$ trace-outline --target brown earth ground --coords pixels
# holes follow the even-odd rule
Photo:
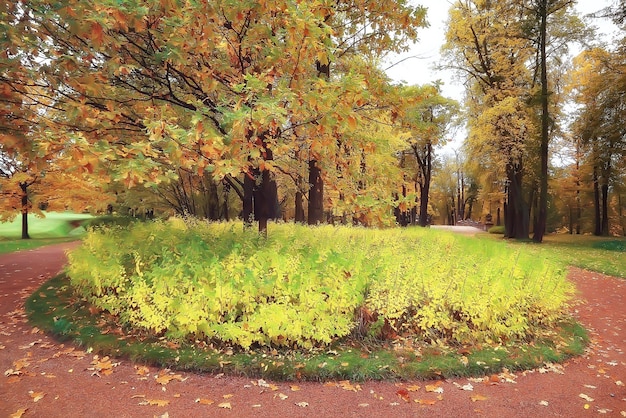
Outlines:
[[[551,417],[626,416],[626,281],[578,269],[572,268],[569,277],[579,288],[581,303],[575,307],[575,315],[591,331],[592,343],[586,355],[571,360],[563,365],[548,365],[540,369],[512,374],[504,373],[484,379],[459,379],[440,382],[363,382],[300,383],[266,382],[250,378],[168,371],[134,364],[122,359],[101,359],[71,344],[61,344],[27,323],[23,308],[25,299],[43,282],[60,271],[65,260],[64,251],[76,244],[60,244],[39,249],[0,256],[0,417],[22,416],[27,417],[253,417],[422,417]]]

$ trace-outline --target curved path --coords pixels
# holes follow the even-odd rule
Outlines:
[[[299,383],[293,384],[202,374],[177,372],[142,366],[118,359],[100,359],[74,346],[61,344],[26,323],[23,307],[24,299],[48,278],[60,271],[65,260],[64,251],[76,244],[61,244],[34,250],[0,256],[0,417],[197,417],[422,417],[547,417],[626,416],[626,281],[577,269],[571,269],[570,277],[577,285],[584,300],[574,308],[577,316],[592,332],[593,342],[587,354],[562,366],[549,365],[539,370],[521,373],[492,376],[485,381],[462,379],[446,381],[437,387],[434,382]]]

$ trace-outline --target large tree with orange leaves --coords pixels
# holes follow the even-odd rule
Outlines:
[[[359,150],[374,151],[383,139],[352,134],[368,114],[381,107],[388,80],[375,70],[376,61],[385,51],[398,51],[408,39],[416,39],[416,29],[424,24],[425,10],[401,0],[380,3],[369,0],[347,1],[167,1],[62,1],[52,4],[48,1],[24,0],[3,9],[11,23],[8,42],[15,45],[8,57],[36,75],[48,109],[36,115],[37,123],[46,125],[50,146],[63,145],[76,165],[88,172],[106,170],[106,175],[131,187],[138,184],[154,185],[176,177],[178,167],[243,187],[245,219],[253,214],[262,231],[276,214],[276,178],[286,175],[295,178],[289,166],[276,163],[296,154],[315,167],[326,181],[333,182],[324,172],[337,166],[338,141]],[[333,64],[334,71],[327,77],[317,76]],[[389,96],[389,102],[401,109],[401,102]],[[33,92],[21,91],[26,97]]]

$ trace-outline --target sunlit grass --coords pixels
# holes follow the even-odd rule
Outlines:
[[[85,220],[93,218],[91,214],[79,214],[67,212],[63,213],[55,212],[44,212],[45,216],[44,218],[29,214],[28,219],[28,230],[31,238],[42,239],[75,236],[85,232],[84,228],[80,227],[80,223]],[[17,215],[11,222],[0,223],[0,239],[20,239],[22,234],[21,227],[21,215]]]
[[[519,242],[512,240],[503,240],[500,236],[486,235],[480,235],[479,239],[491,239],[514,248],[524,247],[524,249],[538,255],[539,257],[559,260],[567,265],[581,268],[617,277],[626,278],[626,237],[598,237],[589,235],[552,234],[544,236],[544,242],[540,245],[529,242]]]
[[[76,237],[67,237],[63,238],[36,239],[24,240],[0,240],[0,254],[12,253],[12,252],[32,249],[44,246],[49,245],[60,243],[73,241],[77,239]]]

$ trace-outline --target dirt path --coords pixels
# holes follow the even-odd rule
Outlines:
[[[592,332],[593,344],[587,355],[560,366],[553,366],[530,372],[494,376],[487,382],[464,379],[446,381],[436,388],[433,382],[375,383],[278,383],[213,375],[163,371],[116,359],[108,362],[71,345],[64,345],[27,325],[23,309],[24,299],[43,282],[60,270],[64,261],[63,251],[73,244],[63,244],[0,257],[0,418],[12,416],[37,417],[247,417],[471,417],[551,417],[626,416],[626,281],[572,268],[570,275],[586,301],[575,308],[577,316]],[[397,393],[408,394],[408,402]]]

